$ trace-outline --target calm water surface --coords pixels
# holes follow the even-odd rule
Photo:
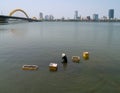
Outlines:
[[[0,93],[120,93],[120,23],[94,23],[60,22],[39,22],[37,23],[30,23],[14,24],[0,25]],[[39,66],[39,69],[36,71],[25,71],[21,70],[21,66],[25,64],[35,64]],[[50,72],[48,66],[51,62],[58,63],[58,72]],[[61,56],[62,52],[65,52],[68,58],[68,64],[66,65],[61,64]],[[82,52],[87,51],[90,53],[90,59],[85,61],[82,57]],[[70,60],[72,56],[80,56],[81,58],[80,63],[74,63]]]

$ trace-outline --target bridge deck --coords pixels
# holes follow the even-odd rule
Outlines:
[[[26,20],[30,22],[35,21],[33,22],[38,22],[40,21],[35,19],[29,18],[20,17],[12,16],[0,15],[0,22],[5,21],[9,19],[17,19]]]

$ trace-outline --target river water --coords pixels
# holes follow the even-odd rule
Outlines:
[[[40,22],[34,23],[35,22],[31,23],[11,24],[0,25],[0,93],[120,93],[120,23],[103,23],[69,22]],[[21,67],[25,64],[34,64],[39,66],[39,69],[36,71],[23,71]],[[51,62],[58,63],[58,70],[55,72],[50,72],[48,67]],[[61,63],[61,55],[63,52],[66,53],[69,62],[65,65]],[[81,58],[80,63],[73,63],[71,59],[72,56],[80,56]],[[90,55],[89,59],[85,61],[82,57],[82,53],[85,51],[88,51]]]

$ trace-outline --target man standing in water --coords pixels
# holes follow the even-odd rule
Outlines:
[[[62,63],[67,63],[67,57],[65,53],[62,53]]]

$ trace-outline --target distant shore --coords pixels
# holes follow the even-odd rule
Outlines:
[[[40,22],[120,22],[120,18],[119,20],[72,20],[74,19],[64,20],[57,19],[55,20],[40,20]]]

